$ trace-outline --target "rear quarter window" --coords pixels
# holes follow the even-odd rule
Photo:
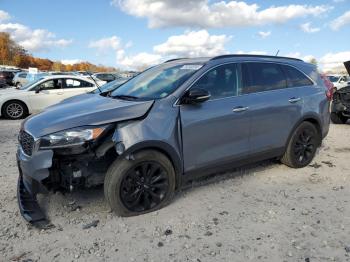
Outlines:
[[[291,66],[285,65],[281,65],[287,77],[288,83],[288,87],[296,87],[309,86],[313,85],[313,82],[303,73],[297,69]]]

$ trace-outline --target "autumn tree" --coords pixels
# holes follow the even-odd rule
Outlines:
[[[27,52],[26,50],[11,39],[9,33],[0,32],[0,65],[10,65],[22,68],[35,67],[42,71],[80,71],[103,72],[116,71],[116,69],[112,67],[107,67],[100,65],[95,65],[88,62],[82,62],[72,65],[65,65],[58,61],[53,61],[46,59],[34,57]]]

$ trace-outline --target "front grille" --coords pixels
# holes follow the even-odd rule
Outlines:
[[[20,145],[25,154],[29,155],[30,157],[32,154],[32,153],[34,145],[34,140],[33,136],[32,136],[23,130],[21,130],[19,134],[19,139]]]

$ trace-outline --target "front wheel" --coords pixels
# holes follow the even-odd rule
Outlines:
[[[5,103],[2,109],[2,114],[5,118],[15,120],[20,119],[24,117],[28,114],[28,112],[27,108],[23,102],[17,101],[10,101],[6,103]]]
[[[336,113],[332,112],[331,115],[331,119],[332,123],[337,124],[345,124],[347,122],[348,118],[344,116],[339,113]]]
[[[311,123],[307,122],[302,122],[294,132],[290,140],[286,150],[281,160],[282,163],[290,167],[295,168],[301,168],[306,166],[311,163],[315,155],[317,147],[321,144],[320,136],[315,126]]]
[[[134,154],[132,160],[122,159],[118,159],[111,165],[106,174],[104,186],[105,197],[112,209],[117,215],[124,216],[131,216],[138,215],[154,211],[163,207],[171,201],[175,191],[175,172],[171,162],[167,157],[158,151],[150,150],[145,150]]]

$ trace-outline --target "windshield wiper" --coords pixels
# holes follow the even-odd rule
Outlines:
[[[110,97],[124,100],[135,100],[139,99],[138,97],[129,95],[114,95],[116,96],[112,96]]]

